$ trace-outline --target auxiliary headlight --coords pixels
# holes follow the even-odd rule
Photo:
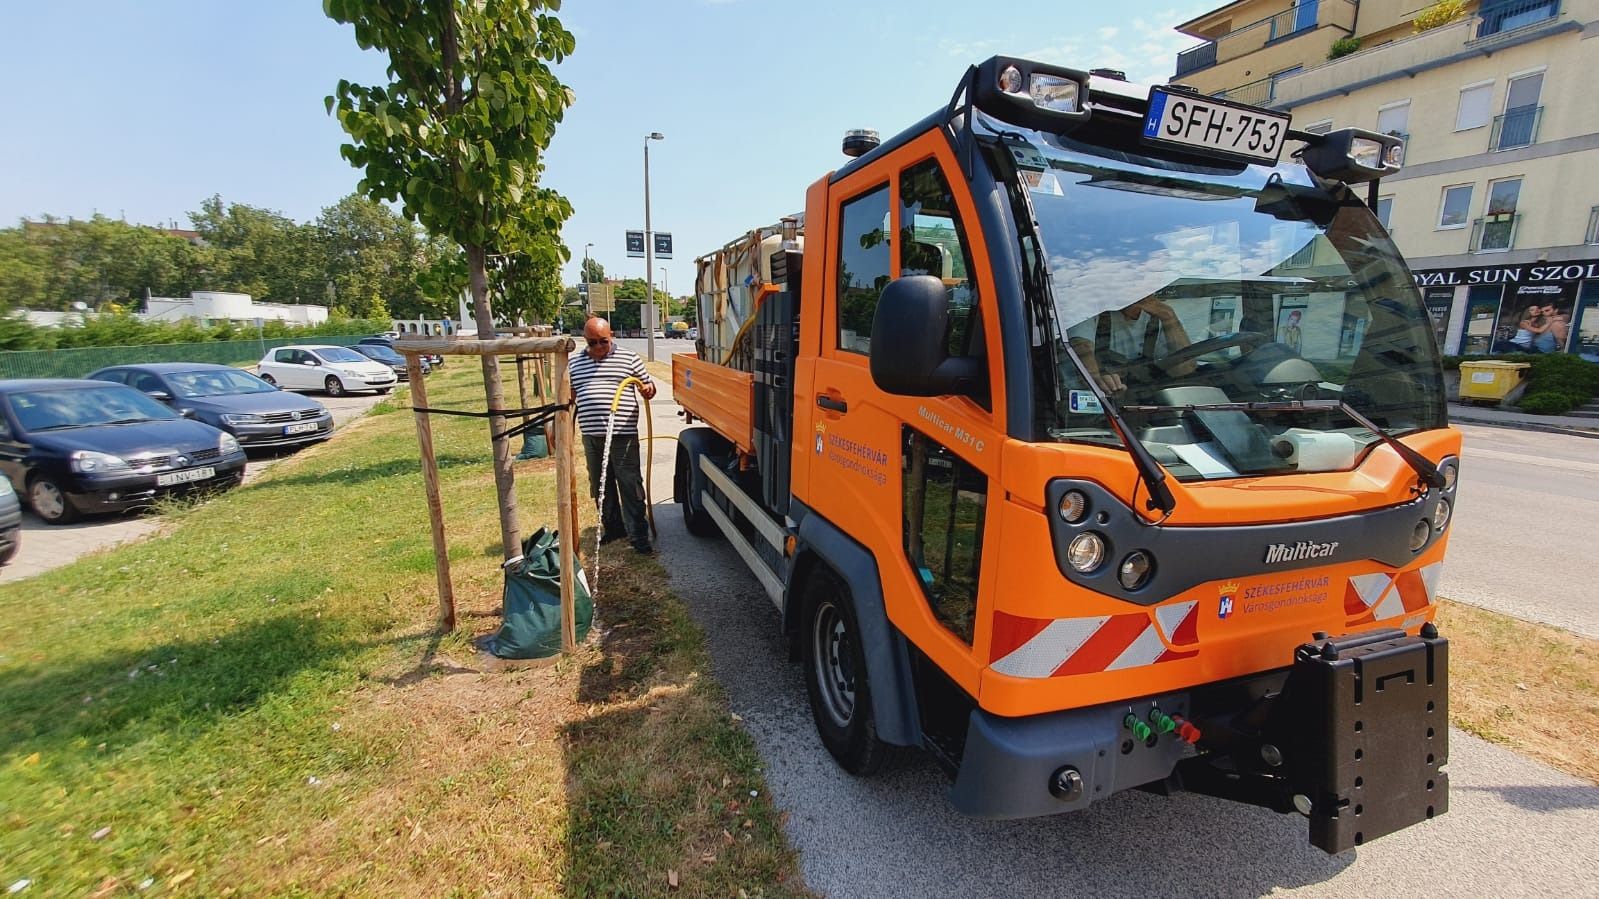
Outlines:
[[[1444,530],[1448,525],[1452,516],[1452,507],[1450,501],[1446,498],[1441,498],[1438,503],[1433,515],[1432,522],[1433,528],[1438,531]]]
[[[1058,505],[1058,513],[1061,519],[1068,523],[1075,523],[1082,520],[1087,510],[1087,498],[1080,490],[1068,490],[1062,495]]]
[[[1046,73],[1034,72],[1030,79],[1029,88],[1034,104],[1043,109],[1055,112],[1074,113],[1080,109],[1080,85],[1078,81]]]
[[[1125,557],[1119,567],[1118,574],[1118,580],[1126,590],[1135,590],[1143,586],[1148,582],[1153,570],[1153,557],[1148,553],[1141,550],[1136,550]]]
[[[1354,164],[1367,169],[1381,169],[1383,161],[1383,145],[1377,141],[1361,137],[1356,137],[1351,142],[1348,154],[1350,161]]]

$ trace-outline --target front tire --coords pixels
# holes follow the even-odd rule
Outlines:
[[[67,495],[54,480],[45,476],[37,476],[29,484],[28,495],[30,507],[46,524],[59,525],[71,523],[79,517],[79,513],[73,505]]]
[[[821,741],[842,768],[855,776],[870,777],[886,768],[899,756],[899,749],[877,738],[871,691],[858,622],[848,588],[829,570],[812,572],[804,592],[803,655],[806,685],[812,713]]]
[[[332,397],[342,397],[346,395],[346,390],[341,380],[335,376],[328,376],[325,381],[324,385],[326,394]]]
[[[260,375],[261,380],[270,385],[276,387],[277,383],[273,377],[269,374]]]

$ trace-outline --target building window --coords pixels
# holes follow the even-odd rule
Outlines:
[[[1553,18],[1558,14],[1559,0],[1484,0],[1479,11],[1480,21],[1476,37],[1481,38],[1538,23]]]
[[[1584,242],[1588,244],[1599,244],[1599,206],[1595,206],[1591,208],[1586,230]]]
[[[1438,229],[1455,229],[1467,227],[1473,186],[1472,184],[1444,187],[1438,226]]]
[[[1504,113],[1495,119],[1493,134],[1490,140],[1490,149],[1496,151],[1528,146],[1535,142],[1542,109],[1539,104],[1543,74],[1539,72],[1512,79],[1508,82]]]
[[[1380,133],[1398,136],[1402,138],[1408,137],[1408,116],[1410,108],[1410,99],[1384,107],[1378,110],[1376,130]]]
[[[1376,216],[1383,227],[1391,232],[1391,215],[1393,204],[1393,196],[1379,198],[1375,212]]]
[[[1327,134],[1333,129],[1333,119],[1327,119],[1307,125],[1302,130],[1307,133],[1316,134]]]
[[[1484,214],[1475,224],[1473,245],[1472,249],[1477,252],[1497,252],[1512,248],[1518,219],[1517,206],[1522,179],[1518,177],[1490,182],[1488,199]]]
[[[1492,81],[1463,87],[1460,91],[1455,131],[1469,130],[1487,125],[1491,117],[1491,104],[1494,85]]]
[[[875,310],[881,293],[890,280],[889,188],[885,185],[843,205],[840,225],[839,278],[837,304],[839,349],[868,355]]]

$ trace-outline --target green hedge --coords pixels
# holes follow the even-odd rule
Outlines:
[[[351,335],[302,335],[265,339],[156,344],[0,352],[0,378],[80,378],[105,366],[174,362],[211,363],[227,365],[253,364],[262,358],[269,349],[286,345],[305,343],[344,345],[353,344],[370,332]]]

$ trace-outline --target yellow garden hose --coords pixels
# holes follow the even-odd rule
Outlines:
[[[653,424],[649,398],[645,396],[643,390],[644,382],[636,377],[627,377],[619,384],[611,402],[602,457],[597,504],[601,520],[596,528],[596,540],[594,554],[594,572],[591,578],[591,591],[598,592],[598,564],[601,532],[603,528],[603,506],[611,445],[614,434],[615,416],[624,393],[630,386],[638,390],[641,401],[641,414],[646,426],[646,447],[642,461],[645,486],[644,507],[652,541],[659,539],[653,516],[652,492]],[[669,436],[662,439],[677,439]]]

